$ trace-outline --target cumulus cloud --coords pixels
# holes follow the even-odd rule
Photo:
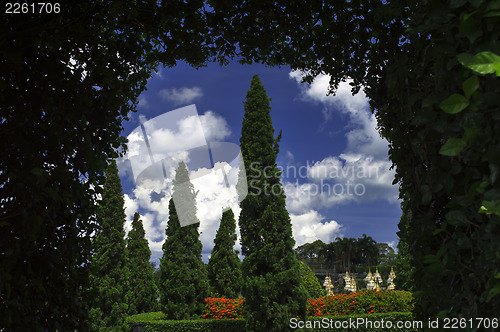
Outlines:
[[[126,230],[130,230],[133,216],[136,211],[140,211],[153,259],[161,257],[169,211],[168,207],[171,196],[173,178],[179,161],[185,161],[190,171],[190,178],[196,192],[197,215],[200,221],[200,238],[202,242],[204,259],[208,259],[224,208],[232,208],[236,216],[239,215],[238,198],[236,187],[239,169],[237,153],[226,160],[216,160],[216,151],[211,143],[214,165],[211,164],[208,151],[207,142],[223,141],[230,135],[231,131],[225,119],[210,110],[199,116],[192,105],[162,115],[148,121],[143,117],[142,124],[128,135],[129,144],[126,159],[119,164],[121,175],[125,171],[132,173],[136,186],[130,195],[125,195],[125,209],[127,217]],[[206,158],[205,163],[196,162],[195,157],[200,155]],[[123,166],[128,163],[129,169]]]
[[[398,250],[397,248],[397,244],[399,244],[395,241],[389,241],[391,242],[387,242],[388,246],[392,248],[395,252],[396,254]]]
[[[153,70],[153,74],[157,77],[161,79],[165,78],[163,77],[163,73],[162,68],[158,67],[154,72]]]
[[[202,115],[198,114],[193,104],[161,115],[147,121],[142,117],[142,125],[133,130],[128,136],[128,148],[126,158],[128,164],[128,172],[123,164],[118,166],[136,181],[145,172],[156,172],[163,178],[165,171],[171,172],[181,160],[188,162],[192,160],[201,163],[209,163],[210,159],[207,148],[204,153],[202,148],[212,141],[222,141],[230,135],[231,131],[225,119],[211,110]],[[157,163],[157,169],[152,169],[153,163]]]
[[[301,86],[303,99],[320,103],[324,105],[323,113],[328,121],[334,112],[339,112],[350,115],[355,120],[357,120],[364,117],[364,114],[369,105],[366,95],[361,91],[357,94],[353,96],[351,92],[351,86],[352,80],[347,80],[341,83],[335,93],[335,95],[328,95],[328,92],[330,77],[329,75],[321,74],[309,85],[302,84],[301,81],[304,75],[301,71],[291,71],[289,77],[297,82]]]
[[[223,210],[229,208],[233,209],[236,219],[239,215],[240,209],[235,185],[238,174],[238,167],[231,167],[228,163],[216,165],[215,170],[200,169],[190,171],[191,181],[197,194],[196,198],[197,216],[200,221],[200,239],[203,245],[203,258],[207,259],[214,245],[213,241],[220,223]],[[162,257],[162,246],[165,239],[165,229],[167,224],[169,212],[168,206],[171,196],[172,184],[171,180],[158,184],[155,189],[140,187],[134,188],[132,197],[126,196],[125,203],[127,219],[126,227],[129,231],[133,213],[138,210],[149,211],[141,216],[152,253],[152,257]],[[154,192],[162,194],[158,200],[153,200],[151,196]],[[223,168],[229,181],[229,187],[226,182],[222,170]],[[239,241],[235,247],[240,250]]]
[[[188,104],[193,102],[194,100],[203,96],[203,93],[201,88],[195,86],[191,88],[185,87],[177,88],[163,89],[159,91],[159,95],[164,101],[168,101],[174,103],[174,105]]]
[[[141,95],[138,99],[138,106],[139,108],[143,108],[148,109],[150,106],[149,102],[145,96],[143,95]]]
[[[231,131],[225,119],[212,111],[206,111],[205,114],[199,117],[203,130],[206,140],[210,142],[213,141],[222,141],[230,135]]]
[[[329,243],[337,237],[342,237],[341,230],[342,226],[334,220],[327,222],[322,221],[326,218],[314,210],[310,210],[305,213],[298,215],[291,213],[290,216],[292,223],[293,236],[296,242],[296,246],[298,246],[318,240]]]
[[[318,103],[323,106],[325,122],[329,121],[335,113],[348,117],[348,121],[346,137],[346,146],[342,154],[335,156],[325,156],[322,160],[308,163],[299,179],[287,178],[285,184],[285,192],[287,196],[287,206],[293,213],[300,214],[306,213],[312,209],[330,207],[351,202],[368,202],[380,199],[384,199],[390,202],[398,202],[398,188],[392,184],[394,176],[394,171],[390,169],[392,164],[388,159],[388,142],[379,135],[375,116],[370,112],[368,100],[364,93],[360,92],[353,96],[351,92],[350,80],[341,83],[335,95],[328,95],[328,90],[330,77],[326,75],[319,75],[310,85],[301,83],[303,73],[294,70],[288,75],[298,83],[301,89],[301,97],[305,100]]]

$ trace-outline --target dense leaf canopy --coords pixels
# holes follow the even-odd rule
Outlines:
[[[119,137],[122,122],[134,106],[155,64],[147,58],[153,47],[150,31],[156,21],[155,0],[127,7],[113,1],[85,1],[80,3],[61,4],[59,13],[40,14],[31,12],[19,14],[2,14],[0,20],[0,181],[0,263],[2,270],[0,277],[0,327],[21,330],[59,329],[66,330],[77,329],[84,320],[84,310],[78,303],[78,293],[86,279],[85,267],[90,257],[90,236],[94,234],[96,206],[94,202],[95,194],[108,160],[117,156],[116,149],[124,142]]]
[[[180,59],[197,66],[206,61],[209,55],[202,38],[209,31],[197,10],[203,10],[203,1],[147,1],[121,3],[107,0],[90,0],[71,4],[61,3],[59,12],[41,13],[39,7],[22,14],[2,14],[0,21],[0,177],[0,296],[0,327],[24,330],[54,329],[73,330],[85,321],[85,311],[78,303],[78,294],[87,277],[86,266],[90,257],[90,241],[95,228],[96,207],[94,200],[108,160],[117,156],[116,150],[125,142],[119,138],[122,122],[135,107],[139,95],[145,88],[148,77],[159,62],[172,67]]]

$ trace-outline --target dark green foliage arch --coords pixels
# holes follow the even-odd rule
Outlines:
[[[148,78],[159,61],[170,66],[181,59],[195,65],[203,63],[210,54],[202,48],[201,34],[188,27],[196,26],[206,30],[204,18],[196,13],[204,4],[172,0],[162,2],[150,0],[123,3],[109,0],[89,0],[72,3],[60,3],[57,12],[45,12],[49,6],[55,11],[55,3],[48,3],[44,9],[35,2],[10,2],[28,4],[28,13],[8,14],[4,2],[0,19],[0,184],[0,293],[0,327],[15,330],[86,330],[86,309],[79,300],[80,292],[88,281],[88,265],[91,255],[91,240],[96,228],[94,196],[102,184],[106,161],[117,157],[117,150],[125,142],[120,136],[122,122],[135,107],[139,95],[145,88]]]
[[[109,159],[116,156],[122,121],[134,106],[156,61],[173,66],[178,58],[199,66],[209,59],[225,63],[237,55],[242,62],[256,61],[308,70],[308,80],[321,73],[331,74],[333,87],[346,78],[353,78],[355,90],[363,87],[377,116],[382,134],[388,139],[409,226],[400,240],[408,242],[409,257],[419,272],[415,280],[417,308],[422,317],[445,311],[450,315],[487,316],[498,312],[500,281],[498,268],[499,235],[498,132],[498,54],[498,6],[496,1],[478,0],[422,1],[322,1],[318,0],[257,3],[249,0],[236,4],[220,1],[173,1],[131,3],[127,6],[111,1],[88,1],[61,7],[59,15],[4,15],[1,20],[0,61],[0,150],[1,251],[0,264],[5,272],[0,275],[1,326],[16,329],[57,328],[74,329],[80,327],[85,315],[77,299],[86,275],[85,267],[90,257],[90,239],[95,227],[94,191]],[[67,68],[72,58],[78,63],[73,69]],[[447,285],[439,295],[433,289]]]

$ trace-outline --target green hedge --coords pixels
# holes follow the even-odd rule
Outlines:
[[[197,320],[180,320],[176,321],[172,320],[158,320],[146,322],[142,322],[142,331],[145,332],[215,332],[238,332],[245,331],[245,321],[241,319],[237,320],[210,320],[201,319]],[[135,323],[129,323],[130,329],[129,331],[133,331],[132,326]],[[139,323],[141,322],[134,322]]]
[[[153,312],[137,314],[126,317],[125,323],[129,325],[136,323],[148,322],[160,320],[165,320],[167,319],[166,315],[163,312],[159,311],[157,312]]]
[[[324,332],[329,331],[361,331],[359,332],[368,331],[374,332],[381,331],[393,332],[402,331],[419,331],[421,329],[404,327],[404,323],[411,325],[414,319],[412,314],[407,312],[393,312],[389,313],[362,314],[356,315],[334,316],[311,317],[303,321],[304,325],[304,328],[299,328],[298,329],[298,324],[290,325],[297,328],[290,330],[307,331],[320,331]],[[403,322],[402,328],[397,328],[397,322]],[[313,325],[316,321],[317,326]],[[356,324],[358,322],[361,324]],[[425,322],[423,322],[425,327]]]
[[[307,331],[389,331],[393,332],[400,331],[420,331],[417,329],[410,329],[408,328],[396,329],[396,321],[410,322],[414,319],[411,313],[404,313],[392,312],[390,313],[368,314],[336,316],[310,317],[302,321],[305,327],[300,329],[298,328],[290,330]],[[138,323],[142,323],[142,332],[148,332],[236,332],[245,331],[245,320],[241,319],[237,320],[183,320],[175,321],[161,319],[165,317],[160,311],[151,313],[134,315],[127,318],[126,321],[132,331],[133,324]],[[363,324],[360,324],[353,328],[353,324],[363,319]],[[385,328],[375,328],[377,323],[382,327],[382,321]],[[307,325],[313,327],[316,320],[316,328],[306,328]],[[387,328],[389,324],[388,322],[392,322],[392,328]],[[333,328],[325,328],[325,323]],[[291,320],[291,325],[295,322]],[[319,325],[323,322],[323,326]],[[335,328],[336,324],[339,328]],[[297,322],[297,328],[299,323]]]

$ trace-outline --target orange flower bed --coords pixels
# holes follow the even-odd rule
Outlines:
[[[306,316],[310,317],[321,316],[382,313],[391,312],[411,312],[414,306],[412,294],[410,292],[393,290],[385,291],[363,290],[359,292],[333,294],[335,296],[327,296],[316,299],[308,299]],[[202,316],[207,319],[239,319],[244,317],[244,299],[212,298],[210,297],[205,299],[205,312]]]
[[[316,316],[335,315],[366,314],[392,312],[411,312],[414,306],[413,302],[413,298],[410,292],[393,290],[387,291],[361,290],[363,291],[344,294],[342,293],[315,299],[308,299],[307,316],[311,317]]]
[[[243,315],[243,307],[244,299],[213,298],[209,297],[205,299],[205,312],[203,315],[204,318],[209,319],[240,319]]]

